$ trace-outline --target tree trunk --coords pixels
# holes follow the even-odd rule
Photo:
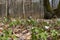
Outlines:
[[[60,18],[60,0],[57,8],[57,9],[54,10],[54,11],[58,18]]]
[[[6,16],[8,19],[9,15],[9,2],[10,1],[6,0]]]
[[[46,19],[50,19],[54,16],[54,12],[51,7],[49,1],[50,0],[44,0],[44,10],[45,8],[44,13],[45,11],[44,18]]]
[[[49,0],[44,0],[44,8],[47,10],[45,11],[52,12],[52,9],[50,5]]]

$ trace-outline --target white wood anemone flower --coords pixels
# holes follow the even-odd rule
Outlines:
[[[45,26],[45,29],[49,29],[50,27],[49,26]]]

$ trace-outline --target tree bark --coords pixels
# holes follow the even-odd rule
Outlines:
[[[54,11],[58,18],[60,18],[60,0],[59,3],[57,7],[58,8],[54,10]]]
[[[49,0],[44,0],[44,9],[45,7],[46,11],[51,12],[53,11],[50,5]]]
[[[51,7],[49,1],[50,0],[44,0],[44,18],[46,19],[50,19],[54,16],[54,12]]]

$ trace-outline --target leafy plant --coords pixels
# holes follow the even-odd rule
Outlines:
[[[53,36],[57,36],[58,32],[55,30],[51,30],[51,35]]]
[[[42,40],[47,40],[48,34],[46,31],[41,33],[40,34]]]
[[[39,40],[37,39],[42,40],[47,40],[48,34],[48,33],[41,28],[35,27],[37,28],[33,28],[32,31],[32,40]]]
[[[11,21],[9,24],[10,27],[15,25],[15,26],[19,24],[20,24],[20,20],[14,20],[16,21]]]
[[[16,39],[16,37],[13,33],[12,35],[12,30],[10,29],[5,29],[5,31],[4,29],[2,33],[4,34],[0,35],[0,40],[8,40],[14,38]]]
[[[27,23],[33,25],[34,26],[38,23],[33,19],[29,19],[28,18]]]
[[[11,20],[6,17],[4,17],[3,23],[6,23],[10,21]]]
[[[60,25],[60,21],[57,21],[57,25]]]
[[[54,40],[58,40],[57,39],[58,32],[55,30],[51,30],[51,36],[52,36]]]

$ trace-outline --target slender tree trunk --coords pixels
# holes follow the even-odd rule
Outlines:
[[[25,6],[24,5],[25,1],[23,0],[23,18],[25,18]]]
[[[8,19],[9,15],[9,2],[10,1],[6,0],[6,16]]]

